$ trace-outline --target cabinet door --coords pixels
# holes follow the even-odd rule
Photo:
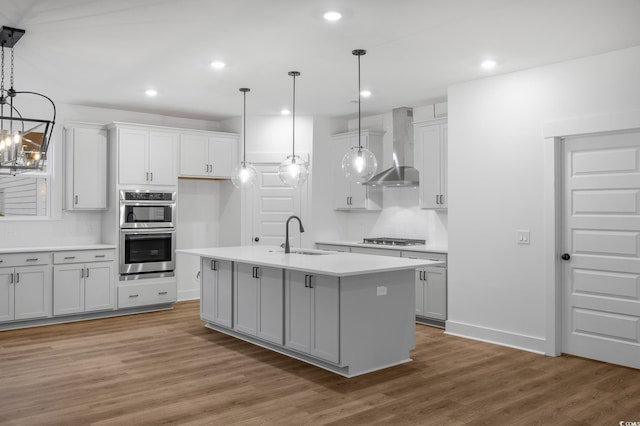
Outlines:
[[[441,195],[442,193],[440,208],[448,208],[448,126],[445,124],[441,125],[440,158],[440,167]]]
[[[105,310],[111,310],[115,308],[115,296],[114,267],[114,262],[97,262],[85,264],[85,283],[84,289],[85,299],[85,312]]]
[[[208,177],[209,165],[208,161],[209,155],[209,144],[208,137],[196,135],[181,135],[180,140],[180,166],[179,171],[181,176]]]
[[[310,354],[331,362],[339,363],[339,282],[337,277],[333,277],[318,275],[312,275],[310,278],[310,284],[312,295],[312,300],[310,314],[311,319]]]
[[[260,267],[258,271],[259,280],[258,309],[257,337],[261,338],[280,345],[284,344],[283,333],[283,273],[281,268]]]
[[[255,276],[254,266],[249,264],[235,263],[235,300],[234,323],[234,330],[255,336],[257,335],[257,314],[258,280]]]
[[[446,268],[437,268],[425,268],[425,273],[426,279],[424,282],[424,316],[436,319],[445,320],[447,319],[447,296],[446,273]]]
[[[415,136],[416,154],[420,176],[421,207],[424,208],[436,209],[441,208],[440,201],[441,190],[440,186],[441,172],[441,152],[440,136],[441,132],[440,125],[421,125],[416,127]]]
[[[106,131],[95,128],[72,128],[71,140],[67,143],[67,149],[71,150],[72,166],[67,176],[67,187],[72,198],[66,207],[70,209],[107,209],[107,140]]]
[[[200,286],[200,318],[206,321],[214,321],[216,314],[216,298],[218,279],[218,275],[214,259],[206,258],[201,258],[200,271],[201,271]]]
[[[311,293],[306,283],[304,272],[294,271],[285,271],[285,346],[306,353],[310,353],[310,325]]]
[[[424,315],[424,284],[422,279],[422,275],[424,271],[423,269],[416,269],[415,274],[415,314],[422,316]]]
[[[209,140],[209,164],[211,164],[211,171],[210,176],[218,178],[230,178],[236,163],[235,157],[236,147],[236,140],[231,138],[219,137],[211,137]]]
[[[141,184],[143,185],[148,183],[148,132],[144,130],[126,129],[118,129],[118,180],[120,184]]]
[[[51,266],[45,266],[43,267],[23,267],[14,269],[16,273],[15,284],[15,306],[15,320],[46,317],[50,317],[52,309],[52,291]]]
[[[154,132],[150,132],[149,137],[149,183],[152,185],[177,185],[177,161],[176,157],[177,151],[177,135],[168,133]]]
[[[13,268],[2,268],[0,271],[0,322],[11,321],[14,319],[14,285],[13,281],[15,276]]]
[[[84,264],[70,264],[54,266],[53,273],[53,315],[63,315],[84,312],[85,308],[84,277],[85,273]]]
[[[212,322],[227,327],[232,327],[232,296],[233,292],[232,269],[232,261],[223,261],[207,258],[201,258],[201,318],[207,321]]]

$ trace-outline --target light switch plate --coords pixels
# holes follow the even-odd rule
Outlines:
[[[517,230],[516,234],[517,234],[516,242],[519,244],[529,245],[530,243],[530,231],[528,230]]]
[[[387,287],[385,286],[378,286],[377,289],[377,296],[387,295]]]

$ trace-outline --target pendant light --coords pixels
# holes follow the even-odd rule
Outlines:
[[[14,46],[25,33],[25,30],[3,26],[0,30],[0,43],[1,47],[0,58],[0,174],[12,174],[43,169],[48,147],[50,143],[56,116],[56,108],[54,102],[48,97],[42,94],[30,91],[15,91],[14,86]],[[21,95],[30,95],[37,96],[49,103],[52,109],[52,115],[50,119],[43,119],[27,118],[22,115],[16,103],[17,98],[23,99]],[[10,87],[5,90],[5,48],[10,49],[9,83]]]
[[[361,145],[361,101],[360,78],[360,57],[366,54],[366,50],[360,49],[352,50],[352,54],[358,58],[358,146],[352,147],[344,156],[342,162],[342,169],[345,176],[348,180],[356,183],[361,184],[367,181],[376,174],[377,166],[377,161],[374,154],[369,150]]]
[[[295,154],[295,78],[301,74],[297,71],[292,71],[287,74],[293,77],[293,100],[292,111],[293,123],[292,154],[290,155],[280,164],[278,174],[283,183],[288,186],[295,188],[306,182],[309,172],[307,162],[303,160],[300,156]]]
[[[246,93],[251,90],[248,88],[240,88],[239,91],[243,93],[243,158],[239,165],[235,167],[232,177],[232,184],[238,188],[249,188],[254,184],[257,178],[257,172],[254,166],[250,163],[246,162]]]

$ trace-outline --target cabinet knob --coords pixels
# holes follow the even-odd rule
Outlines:
[[[567,253],[565,253],[561,255],[561,259],[566,261],[570,260],[571,256]]]
[[[254,240],[255,242],[259,242],[260,240],[260,238],[259,237],[255,237]]]

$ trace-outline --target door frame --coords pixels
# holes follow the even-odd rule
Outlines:
[[[253,190],[243,190],[241,194],[241,237],[240,246],[251,245],[251,239],[253,235],[253,218],[252,214],[253,208]],[[310,199],[308,195],[311,186],[312,174],[310,171],[307,181],[301,187],[301,209],[300,214],[304,221],[305,232],[301,234],[301,242],[303,247],[306,247],[313,243],[313,219],[311,215],[312,211],[309,205]],[[291,153],[283,152],[266,152],[262,153],[252,153],[251,157],[253,165],[264,164],[279,164]],[[309,154],[305,152],[297,152],[296,154],[307,161],[311,168]]]
[[[559,259],[563,248],[563,221],[562,200],[564,188],[563,169],[563,138],[576,136],[623,131],[640,130],[640,110],[635,110],[619,113],[580,117],[547,122],[543,123],[544,151],[544,180],[543,184],[544,194],[543,198],[544,239],[544,270],[546,318],[545,328],[546,332],[545,355],[559,356],[562,352],[563,326],[562,318],[563,310],[563,298],[562,294],[563,284],[563,267]]]

